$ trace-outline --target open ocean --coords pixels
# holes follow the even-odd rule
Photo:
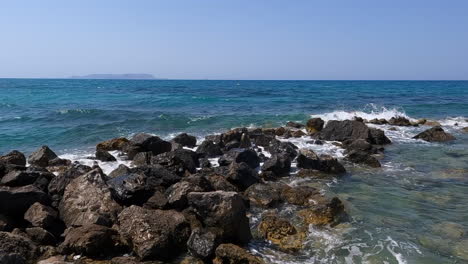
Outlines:
[[[461,133],[461,128],[468,127],[468,81],[224,81],[182,80],[85,80],[51,79],[0,79],[0,155],[15,149],[28,154],[42,145],[47,145],[63,157],[80,160],[93,153],[95,143],[118,136],[128,137],[137,132],[153,133],[163,138],[170,138],[180,132],[187,132],[201,139],[206,135],[241,126],[254,127],[277,127],[289,121],[304,122],[311,117],[320,117],[325,120],[344,120],[358,116],[368,119],[404,116],[415,120],[421,118],[439,121],[445,130],[458,139],[449,143],[428,143],[411,138],[428,127],[398,127],[397,131],[389,130],[390,126],[379,126],[394,143],[386,148],[381,169],[372,169],[346,164],[348,174],[342,178],[324,179],[323,185],[342,199],[351,218],[350,222],[333,229],[311,229],[305,252],[292,255],[282,254],[261,241],[252,241],[250,250],[276,263],[468,263],[468,133]],[[339,158],[343,157],[342,150],[331,144],[309,145],[306,138],[290,139],[300,147],[309,147],[319,153],[330,153]],[[102,164],[108,171],[116,164]]]

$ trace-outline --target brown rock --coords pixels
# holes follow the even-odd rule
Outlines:
[[[341,217],[344,213],[344,207],[341,201],[336,197],[335,197],[325,203],[319,203],[316,205],[298,212],[299,216],[301,216],[306,224],[311,224],[320,226],[323,225],[335,225],[339,222]]]
[[[33,225],[31,226],[40,227],[47,229],[51,227],[56,223],[58,216],[58,214],[56,210],[48,206],[43,205],[37,202],[36,202],[27,210],[24,216],[24,219],[31,223]]]
[[[450,134],[445,132],[440,126],[436,126],[424,131],[413,137],[413,138],[417,139],[421,139],[430,142],[443,142],[455,140],[455,137]]]
[[[324,125],[325,122],[320,118],[313,118],[308,120],[306,125],[306,129],[309,134],[314,134],[321,131],[323,129]]]
[[[244,249],[240,247],[233,244],[221,244],[216,250],[216,257],[213,261],[213,264],[266,264],[261,258],[254,256]]]
[[[125,145],[129,143],[129,140],[125,138],[121,137],[120,138],[116,138],[101,142],[97,144],[96,149],[96,150],[111,151],[117,150],[122,151]]]

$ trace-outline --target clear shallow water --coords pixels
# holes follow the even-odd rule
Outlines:
[[[456,230],[468,233],[468,134],[460,133],[460,127],[468,126],[468,82],[344,81],[179,81],[165,80],[145,81],[115,80],[56,80],[0,79],[0,154],[15,149],[28,153],[45,143],[63,156],[79,160],[89,155],[97,142],[117,136],[128,136],[137,132],[150,132],[166,138],[183,131],[201,136],[239,126],[279,126],[289,120],[305,121],[312,115],[321,117],[326,120],[352,118],[355,114],[370,119],[404,115],[412,119],[426,118],[440,121],[446,130],[454,134],[458,140],[447,144],[427,143],[410,138],[427,127],[398,128],[398,131],[390,131],[388,126],[380,126],[395,143],[386,148],[382,169],[368,169],[346,164],[349,174],[339,179],[305,181],[292,178],[288,183],[317,185],[343,198],[351,218],[351,222],[330,230],[311,229],[306,249],[296,255],[285,255],[260,242],[251,243],[251,250],[260,253],[274,263],[464,263],[468,261],[468,235],[458,236]],[[343,151],[328,143],[323,146],[309,145],[306,138],[293,140],[297,145],[341,157]],[[117,164],[101,164],[109,171]],[[445,222],[458,223],[454,231],[453,225]]]

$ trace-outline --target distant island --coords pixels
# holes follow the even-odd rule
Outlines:
[[[155,79],[154,75],[148,74],[89,74],[91,75],[77,76],[72,76],[69,78],[74,79],[138,79],[142,80],[149,79]]]

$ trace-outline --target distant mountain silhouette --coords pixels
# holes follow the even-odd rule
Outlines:
[[[89,74],[91,75],[77,76],[73,76],[69,78],[76,79],[155,79],[154,75],[148,74]]]

